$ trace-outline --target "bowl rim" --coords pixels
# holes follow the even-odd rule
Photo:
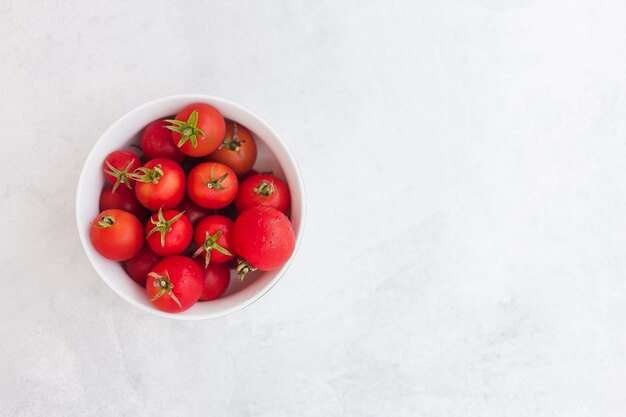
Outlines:
[[[262,117],[250,109],[232,100],[216,96],[196,93],[182,93],[157,98],[143,103],[129,110],[107,127],[94,143],[84,160],[76,187],[75,198],[75,214],[77,231],[81,245],[92,267],[109,288],[126,301],[141,310],[157,316],[164,317],[174,320],[192,321],[214,319],[228,315],[246,308],[258,300],[270,291],[285,274],[298,253],[306,225],[306,195],[300,167],[291,150],[281,135]],[[296,187],[300,190],[301,198],[300,223],[293,254],[283,267],[281,272],[275,277],[260,291],[241,302],[217,312],[200,315],[184,315],[164,312],[155,308],[151,308],[136,301],[131,297],[116,287],[106,278],[106,274],[102,271],[94,260],[95,252],[87,249],[88,240],[81,232],[81,225],[79,221],[79,199],[87,168],[87,163],[92,157],[97,143],[118,125],[123,123],[145,108],[164,102],[185,99],[191,103],[195,101],[207,101],[211,104],[220,103],[234,108],[253,117],[268,130],[282,147],[295,168]]]

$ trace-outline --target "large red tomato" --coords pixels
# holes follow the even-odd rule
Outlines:
[[[222,142],[225,132],[225,122],[223,117],[217,109],[210,105],[203,103],[196,103],[187,106],[177,114],[175,119],[170,119],[166,120],[170,125],[166,127],[172,131],[172,139],[181,152],[189,156],[198,157],[208,155],[217,149]]]
[[[154,306],[160,310],[173,313],[185,311],[198,301],[202,293],[204,286],[204,276],[198,264],[189,258],[182,256],[172,256],[162,260],[154,266],[148,275],[146,286],[146,290],[147,294]]]
[[[143,228],[137,217],[130,213],[119,209],[110,209],[102,212],[92,221],[90,229],[90,238],[94,247],[100,254],[106,258],[117,261],[124,261],[130,259],[138,253],[143,243]]]
[[[152,211],[156,211],[161,208],[168,209],[173,208],[180,204],[185,194],[185,175],[183,170],[176,162],[166,158],[157,158],[147,162],[144,166],[137,169],[133,177],[136,181],[135,192],[138,200],[146,207]]]
[[[239,257],[237,270],[242,280],[246,273],[256,269],[267,271],[278,269],[288,261],[295,248],[295,234],[288,218],[278,210],[268,207],[254,207],[243,212],[234,223],[232,231],[232,242],[234,248]]]
[[[234,172],[228,167],[222,164],[213,162],[205,162],[196,166],[190,171],[187,182],[187,188],[188,194],[192,201],[202,207],[212,209],[217,209],[225,207],[235,200],[238,189],[238,181]]]
[[[235,172],[237,176],[241,176],[250,171],[256,160],[257,154],[257,147],[252,135],[248,129],[241,125],[229,120],[226,124],[226,133],[223,141],[219,146],[217,150],[210,154],[207,158],[210,161],[221,163],[229,167]]]

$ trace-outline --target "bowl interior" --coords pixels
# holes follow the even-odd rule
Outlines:
[[[140,106],[125,115],[113,124],[99,139],[88,156],[81,173],[77,190],[76,213],[78,230],[83,247],[90,261],[100,276],[115,292],[135,306],[159,315],[180,319],[202,319],[220,316],[243,308],[267,292],[286,270],[291,260],[279,270],[264,272],[259,271],[249,274],[242,283],[233,275],[227,293],[220,299],[208,302],[199,302],[190,309],[181,313],[173,314],[162,312],[154,308],[146,296],[145,289],[137,284],[128,276],[119,263],[105,259],[96,252],[89,239],[89,224],[99,212],[99,196],[106,183],[101,171],[102,160],[111,152],[117,149],[127,149],[132,144],[139,144],[140,133],[147,124],[156,119],[172,116],[185,106],[194,102],[204,102],[215,106],[225,118],[233,120],[247,127],[257,140],[258,156],[255,168],[259,171],[270,171],[287,182],[290,188],[292,199],[290,218],[296,235],[296,251],[300,241],[304,217],[303,186],[299,170],[287,147],[277,133],[265,121],[249,110],[231,101],[206,95],[180,95],[158,99]]]

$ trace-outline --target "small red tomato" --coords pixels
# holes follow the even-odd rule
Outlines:
[[[238,181],[234,172],[228,167],[220,163],[206,162],[198,165],[192,169],[188,176],[187,185],[188,194],[192,201],[202,207],[212,209],[217,209],[225,207],[235,200],[238,189]]]
[[[195,227],[200,220],[205,217],[211,214],[212,210],[206,209],[201,207],[196,204],[187,196],[183,200],[176,210],[180,211],[184,211],[186,216],[188,217],[194,227]]]
[[[229,261],[235,257],[231,241],[231,236],[233,221],[226,217],[219,215],[211,215],[201,220],[196,227],[194,234],[194,240],[198,248],[193,256],[196,257],[204,251],[204,255],[205,266],[208,266],[211,261],[215,263],[224,263]]]
[[[253,207],[243,212],[234,223],[232,231],[232,239],[233,247],[239,256],[237,271],[242,279],[249,272],[258,269],[264,271],[278,269],[288,261],[295,248],[295,234],[288,218],[278,210],[268,207]]]
[[[151,249],[157,254],[161,256],[168,256],[180,254],[188,248],[193,236],[193,227],[190,221],[184,213],[176,210],[169,210],[163,211],[160,209],[158,213],[153,214],[146,226],[146,240]]]
[[[171,131],[166,127],[170,124],[164,120],[156,120],[145,127],[141,137],[141,147],[146,158],[149,159],[153,159],[162,157],[167,158],[179,163],[185,158],[185,156],[172,141],[172,136]]]
[[[120,184],[124,184],[130,189],[132,190],[133,180],[130,174],[142,165],[139,157],[131,151],[119,150],[111,153],[106,157],[103,163],[103,170],[106,178],[113,186],[113,191],[117,190],[117,189]]]
[[[238,194],[235,200],[235,206],[238,212],[242,212],[251,207],[272,207],[286,214],[290,204],[290,192],[288,186],[281,180],[275,176],[270,174],[258,174],[248,178],[240,184]]]
[[[138,200],[146,207],[152,211],[156,211],[161,208],[170,209],[179,205],[184,197],[185,193],[185,175],[181,167],[175,162],[166,158],[157,158],[147,162],[143,167],[138,168],[132,177],[137,181],[135,188],[135,192]]]
[[[143,228],[139,220],[133,214],[119,209],[110,209],[102,212],[92,221],[90,231],[90,238],[94,247],[100,254],[106,258],[117,261],[124,261],[130,259],[138,253],[143,243]]]
[[[99,202],[99,206],[101,211],[114,208],[130,212],[139,218],[140,220],[145,219],[148,212],[146,208],[138,201],[134,191],[124,187],[118,188],[114,193],[112,187],[108,187],[103,190]]]
[[[124,266],[129,276],[136,282],[142,286],[145,286],[147,275],[156,264],[161,260],[161,257],[154,253],[147,244],[144,244],[139,252],[133,257],[125,262]]]
[[[230,283],[230,268],[225,264],[212,263],[206,267],[205,267],[203,259],[199,258],[196,261],[202,270],[204,277],[204,287],[199,301],[208,301],[217,299],[225,293]]]
[[[202,293],[204,286],[204,279],[203,274],[198,264],[189,258],[182,256],[171,256],[162,260],[154,266],[148,275],[146,286],[146,291],[148,296],[156,308],[163,311],[172,313],[185,311],[198,301]]]
[[[231,168],[237,176],[243,175],[250,171],[256,160],[257,154],[257,147],[252,135],[248,129],[241,125],[229,120],[226,124],[226,132],[223,142],[219,145],[218,149],[208,156],[207,160],[221,163]]]
[[[215,151],[222,142],[225,132],[225,122],[223,117],[215,107],[204,103],[195,103],[186,107],[177,114],[175,118],[166,120],[170,125],[165,127],[173,132],[171,133],[173,142],[185,155],[196,157],[205,156]]]

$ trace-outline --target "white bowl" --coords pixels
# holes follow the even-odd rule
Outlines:
[[[305,199],[303,183],[297,163],[281,137],[267,122],[245,107],[228,100],[212,96],[196,94],[182,94],[157,99],[146,103],[128,112],[107,129],[94,145],[85,162],[78,183],[76,198],[76,219],[81,243],[94,269],[113,291],[128,302],[141,309],[156,315],[185,320],[207,319],[222,316],[246,307],[266,293],[284,274],[296,253],[302,237],[305,215]],[[146,125],[154,120],[174,115],[185,106],[195,102],[205,102],[217,108],[225,118],[233,120],[247,127],[257,140],[258,156],[255,168],[259,171],[270,171],[287,181],[291,192],[291,211],[290,216],[296,236],[296,249],[290,260],[279,270],[264,272],[259,271],[249,274],[242,283],[235,277],[231,277],[231,283],[225,295],[216,301],[199,302],[187,311],[175,314],[163,312],[153,307],[146,294],[145,289],[136,284],[126,273],[120,263],[105,259],[96,252],[89,238],[90,222],[99,214],[99,197],[105,184],[102,168],[102,161],[111,151],[127,148],[131,143],[139,144],[140,133]]]

